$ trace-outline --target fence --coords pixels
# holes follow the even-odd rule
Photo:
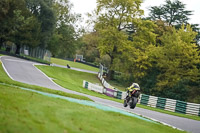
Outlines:
[[[28,46],[23,45],[20,49],[20,55],[30,56],[36,58],[50,62],[51,56],[51,52],[45,49],[39,47],[33,48],[32,48]],[[5,44],[2,46],[2,50],[5,51],[10,54],[14,54],[16,51],[16,45],[13,43],[7,43],[9,44]]]
[[[20,49],[20,54],[28,55],[29,56],[40,59],[45,60],[49,62],[50,62],[51,56],[51,52],[45,49],[39,48],[41,47],[32,48],[24,45],[24,47],[23,45]]]
[[[84,80],[83,83],[83,87],[89,90],[91,90],[99,93],[103,93],[104,92],[104,88],[101,86],[93,84]]]
[[[184,114],[187,114],[200,116],[200,104],[190,103],[182,101],[171,99],[158,97],[146,95],[145,94],[141,94],[140,98],[139,103],[145,105],[152,107],[161,109],[170,111]]]
[[[153,96],[142,94],[141,93],[138,103],[144,105],[148,106],[165,110],[169,111],[174,112],[185,114],[195,115],[200,116],[200,104],[190,103],[185,102],[177,100],[165,98]],[[86,81],[83,81],[83,87],[89,89],[87,90],[92,90],[99,93],[102,93],[110,97],[113,97],[119,99],[124,99],[126,96],[126,92],[124,92],[114,89],[112,89],[97,85],[90,83]],[[102,79],[103,83],[105,82],[101,76],[100,79]]]
[[[185,114],[200,116],[200,104],[191,103],[177,100],[166,98],[159,97],[142,94],[141,93],[138,103],[140,104],[148,106],[165,110],[169,111],[174,112]],[[104,90],[99,91],[106,95],[112,97],[119,99],[124,99],[126,96],[126,92],[123,92],[118,90],[113,87],[108,83],[107,83],[105,79],[103,78],[102,73],[99,73],[98,76],[99,79],[101,80],[102,84],[104,87],[101,86],[100,88]],[[88,88],[88,86],[92,87],[94,85],[90,85],[91,83],[84,81],[83,86],[84,88]],[[98,92],[98,90],[94,88],[95,89],[90,89]],[[100,69],[103,70],[103,68]]]

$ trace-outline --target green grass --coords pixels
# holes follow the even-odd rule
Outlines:
[[[53,78],[56,83],[64,87],[65,88],[90,95],[100,97],[102,98],[111,100],[122,103],[123,101],[119,99],[112,98],[105,95],[94,92],[86,89],[82,87],[83,81],[84,80],[88,81],[92,83],[100,83],[97,77],[97,75],[93,74],[86,73],[82,72],[75,71],[73,70],[56,67],[42,66],[37,66],[37,67],[50,77]],[[138,104],[137,107],[145,108],[146,109],[155,111],[168,114],[177,116],[191,119],[200,121],[200,117],[199,116],[187,115],[174,112],[167,111],[160,109],[146,106]]]
[[[107,82],[109,83],[109,84],[114,87],[121,91],[126,91],[126,88],[129,86],[125,87],[116,81],[111,80]]]
[[[86,100],[92,100],[86,97],[73,94],[71,94],[60,91],[50,89],[41,87],[38,86],[25,84],[20,82],[14,81],[8,77],[8,76],[5,72],[2,66],[1,61],[0,64],[0,83],[4,83],[10,85],[18,86],[20,87],[29,88],[45,92],[47,92],[60,95],[74,98]]]
[[[91,107],[70,102],[60,99],[47,97],[36,93],[23,90],[13,87],[2,85],[0,85],[0,132],[4,132],[15,133],[19,132],[22,133],[31,133],[40,132],[47,133],[51,132],[66,133],[76,133],[81,132],[90,133],[113,133],[132,132],[139,133],[137,132],[148,133],[180,133],[183,131],[176,130],[170,127],[159,124],[144,121],[136,118],[127,116],[117,113],[110,112],[104,111]]]
[[[96,74],[92,74],[83,72],[76,71],[74,70],[57,67],[44,66],[38,65],[40,66],[35,66],[38,68],[43,71],[46,75],[52,78],[53,78],[54,82],[55,82],[65,88],[79,92],[94,96],[119,102],[123,103],[122,102],[122,100],[113,98],[111,97],[106,96],[106,95],[91,91],[82,87],[83,85],[83,80],[85,80],[95,84],[100,84],[100,83],[99,79],[98,79]]]
[[[98,70],[100,69],[90,66],[80,63],[66,60],[55,58],[51,58],[51,63],[56,63],[54,64],[62,65],[66,66],[68,63],[70,67],[72,67],[82,69],[88,70],[96,72],[100,71]]]

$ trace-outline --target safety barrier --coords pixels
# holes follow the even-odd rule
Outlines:
[[[195,115],[200,116],[200,104],[190,103],[185,102],[177,100],[165,98],[153,96],[142,94],[141,93],[138,103],[140,104],[148,106],[165,110],[169,111],[174,112],[185,114]],[[107,95],[108,96],[113,97],[119,99],[124,99],[126,96],[126,92],[123,92],[115,89],[109,84],[106,81],[100,73],[99,72],[98,77],[101,81],[103,86],[105,89],[103,89],[103,93]],[[84,84],[85,88],[87,87],[87,83]]]
[[[156,108],[165,109],[166,102],[166,98],[164,98],[158,97],[157,99]]]
[[[83,83],[83,87],[89,90],[96,91],[94,92],[102,93],[108,96],[120,99],[122,98],[123,92],[113,89],[107,88],[102,87],[104,86],[98,86],[100,85],[93,84],[84,80]]]
[[[99,93],[103,93],[104,92],[104,88],[101,86],[94,84],[91,83],[84,80],[83,83],[83,87],[89,90],[91,90]]]
[[[171,99],[158,97],[146,95],[145,94],[141,94],[140,97],[140,99],[138,103],[149,106],[165,110],[169,111],[174,112],[185,114],[195,115],[200,116],[200,104],[190,103],[189,103],[182,101]]]
[[[147,105],[148,105],[149,99],[149,95],[142,94],[141,97],[140,104]]]
[[[104,94],[111,97],[115,97],[116,95],[115,91],[116,93],[116,91],[112,89],[107,88],[104,90]]]

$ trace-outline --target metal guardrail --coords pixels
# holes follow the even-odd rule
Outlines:
[[[138,103],[144,105],[148,106],[165,110],[169,111],[174,112],[185,114],[200,116],[200,104],[186,102],[172,99],[165,98],[141,94]],[[123,92],[115,89],[108,83],[106,81],[100,73],[99,72],[98,77],[101,81],[103,86],[101,86],[95,85],[86,81],[83,82],[83,87],[97,92],[105,94],[105,95],[119,99],[124,99],[126,96],[126,92]],[[101,92],[100,90],[99,92],[99,88],[102,88]]]
[[[200,116],[200,104],[190,103],[185,102],[177,100],[165,98],[152,96],[143,94],[141,94],[140,97],[139,102],[137,103],[148,106],[165,110],[169,111],[174,112],[185,114],[195,115]],[[124,92],[117,90],[106,88],[105,88],[102,86],[97,87],[97,85],[95,85],[86,81],[84,81],[83,86],[83,87],[88,89],[91,90],[101,93],[105,94],[105,95],[119,99],[124,99],[126,96],[126,92]],[[99,88],[102,88],[101,92],[100,90],[99,92]],[[92,87],[92,89],[89,88]],[[105,80],[104,81],[105,83]]]
[[[169,111],[174,112],[185,114],[195,115],[200,116],[200,104],[190,103],[182,101],[171,99],[159,97],[151,96],[143,94],[141,94],[139,103],[141,104],[157,108]]]

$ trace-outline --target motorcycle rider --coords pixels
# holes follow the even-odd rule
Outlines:
[[[135,89],[136,90],[140,90],[140,87],[138,83],[134,83],[129,87],[127,89],[127,94],[126,99],[125,97],[126,103],[125,102],[124,107],[126,107],[128,102],[129,102],[131,95],[131,93],[129,92],[131,92]]]

